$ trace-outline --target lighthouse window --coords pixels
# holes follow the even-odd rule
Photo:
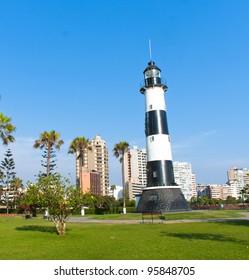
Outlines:
[[[153,177],[156,178],[157,176],[157,171],[153,171]]]
[[[154,136],[151,136],[150,138],[150,142],[153,142],[154,140]]]
[[[152,105],[149,105],[149,109],[151,110],[152,109]]]

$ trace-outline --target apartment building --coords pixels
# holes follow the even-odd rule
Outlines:
[[[89,192],[94,194],[101,195],[101,177],[99,173],[97,171],[93,170],[89,170],[82,167],[81,178],[81,183],[82,181],[81,188],[81,189],[83,193],[87,193]]]
[[[229,187],[230,185],[230,190],[232,194],[232,196],[236,198],[241,197],[241,191],[248,183],[249,185],[249,170],[246,168],[242,168],[232,167],[231,169],[227,171],[228,183]]]
[[[227,196],[231,195],[230,192],[229,186],[225,184],[211,184],[205,187],[207,187],[207,194],[209,198],[215,199],[219,199],[226,200]]]
[[[136,194],[140,194],[142,192],[142,188],[146,186],[147,182],[147,158],[146,149],[142,149],[140,151],[137,146],[135,146],[127,152],[124,156],[124,180],[126,188],[126,190],[130,199],[134,199]]]
[[[94,139],[90,141],[91,150],[86,150],[83,159],[83,167],[82,173],[85,172],[90,172],[94,177],[93,173],[96,172],[100,175],[100,194],[99,191],[99,187],[97,187],[96,192],[97,190],[98,194],[104,195],[108,195],[109,185],[109,175],[108,154],[108,150],[106,144],[106,142],[100,137],[102,136],[97,135]],[[79,169],[79,158],[78,160],[76,156],[76,177],[78,181],[79,179],[80,174]],[[95,188],[91,185],[91,189]]]
[[[182,192],[188,202],[190,200],[192,196],[197,196],[196,182],[196,178],[194,173],[193,175],[191,163],[187,162],[183,162],[175,161],[174,163],[173,161],[174,175],[176,184],[181,187]]]

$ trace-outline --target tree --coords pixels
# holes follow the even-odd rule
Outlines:
[[[205,195],[203,196],[198,198],[196,204],[196,205],[200,206],[204,206],[209,205],[210,200],[207,195]]]
[[[37,184],[29,184],[28,189],[25,195],[23,200],[23,204],[29,206],[33,205],[40,206],[50,209],[49,210],[50,219],[54,222],[58,235],[65,235],[66,231],[66,222],[75,209],[79,208],[82,204],[83,197],[80,189],[76,189],[72,186],[69,185],[69,180],[64,178],[59,174],[53,174],[50,176],[39,176]]]
[[[43,207],[41,199],[40,190],[37,185],[32,183],[28,183],[28,185],[27,190],[22,199],[19,206],[21,209],[25,210],[26,214],[30,211],[34,212],[33,213],[33,214],[36,213],[36,208],[41,207]],[[41,177],[40,175],[39,178]]]
[[[227,197],[225,201],[226,204],[236,204],[237,203],[236,198],[231,196],[227,196]]]
[[[248,193],[249,187],[249,185],[246,185],[243,189],[242,188],[240,192],[241,196],[241,201],[243,204],[243,210],[245,206],[245,197]]]
[[[83,206],[85,206],[91,209],[94,208],[97,200],[97,196],[94,194],[88,193],[84,193],[83,196]]]
[[[76,154],[76,157],[79,161],[79,179],[77,182],[77,187],[82,188],[82,168],[84,165],[84,158],[87,151],[87,150],[91,150],[92,148],[90,145],[90,140],[82,136],[81,137],[77,137],[71,142],[68,153],[71,154]]]
[[[45,153],[43,156],[46,160],[47,161],[41,165],[46,168],[46,172],[45,174],[47,177],[51,175],[53,170],[54,170],[55,162],[54,160],[50,161],[52,160],[50,159],[55,157],[54,150],[55,149],[59,150],[61,145],[64,144],[64,140],[59,140],[60,136],[60,134],[55,132],[55,130],[51,130],[53,131],[43,131],[45,132],[40,134],[40,139],[36,140],[34,146],[32,146],[36,149],[40,148],[41,149],[45,149]]]
[[[4,115],[0,111],[0,132],[1,138],[2,140],[4,145],[8,145],[10,143],[15,141],[15,140],[12,134],[15,130],[16,129],[14,125],[11,122],[11,118]]]
[[[122,141],[114,145],[113,153],[116,158],[119,158],[120,162],[122,165],[122,178],[123,196],[123,213],[126,214],[126,202],[125,204],[126,197],[125,184],[124,179],[125,181],[124,168],[124,157],[125,153],[129,151],[129,143],[124,141]]]
[[[21,202],[21,200],[25,190],[22,179],[18,178],[20,177],[15,177],[12,183],[12,187],[13,193],[14,194],[13,201],[11,201],[12,206],[16,209],[20,204]]]
[[[112,192],[114,197],[114,190],[116,190],[116,185],[111,185],[110,189]]]
[[[0,169],[0,173],[1,193],[2,193],[1,197],[1,201],[6,205],[7,213],[8,215],[9,213],[9,205],[11,201],[14,201],[15,194],[14,189],[14,182],[16,173],[15,170],[15,163],[10,149],[9,148],[6,152],[5,157],[3,161],[1,161]]]
[[[192,196],[189,202],[190,206],[196,206],[197,204],[197,198],[194,196]]]

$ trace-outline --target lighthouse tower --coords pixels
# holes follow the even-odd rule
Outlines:
[[[150,61],[147,68],[144,71],[144,82],[141,87],[140,92],[144,94],[146,99],[146,107],[145,128],[147,151],[147,187],[170,186],[175,185],[170,140],[167,122],[166,111],[166,106],[163,93],[167,91],[166,83],[162,81],[160,70],[153,61]]]
[[[167,121],[166,108],[164,94],[168,89],[165,81],[161,76],[161,70],[157,67],[153,61],[150,61],[147,67],[144,71],[144,79],[141,85],[140,92],[145,95],[146,104],[145,123],[145,128],[147,152],[147,186],[144,188],[137,207],[137,212],[156,211],[166,212],[171,211],[185,211],[190,210],[189,206],[182,193],[180,188],[175,183],[173,168],[171,148],[170,139]]]

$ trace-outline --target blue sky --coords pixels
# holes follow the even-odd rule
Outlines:
[[[65,142],[58,154],[58,172],[74,180],[75,174],[75,157],[66,153],[72,139],[78,136],[84,136],[91,139],[98,133],[107,143],[109,152],[110,184],[121,184],[121,167],[119,161],[112,156],[113,146],[120,141],[126,141],[141,148],[145,147],[144,123],[145,105],[144,97],[139,91],[139,86],[149,59],[148,40],[152,41],[152,58],[162,71],[162,75],[167,81],[169,89],[165,96],[172,147],[173,161],[190,161],[198,183],[226,183],[226,170],[233,166],[242,167],[249,167],[248,133],[249,55],[249,1],[195,0],[176,1],[162,0],[153,1],[145,0],[98,0],[92,1],[76,0],[72,1],[54,0],[0,0],[0,111],[11,117],[17,128],[15,135],[16,142],[10,146],[15,158],[17,175],[25,180],[33,180],[40,169],[41,152],[32,148],[35,140],[39,138],[40,132],[53,129],[60,133]],[[1,158],[6,149],[3,145],[0,149]]]

